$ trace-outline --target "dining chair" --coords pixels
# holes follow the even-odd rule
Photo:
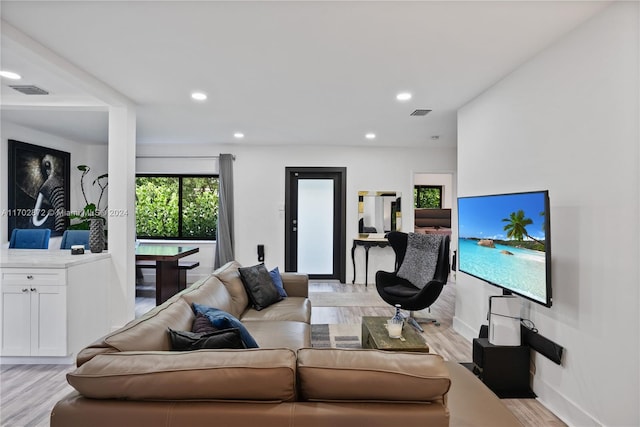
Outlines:
[[[51,233],[51,229],[13,229],[10,240],[9,248],[20,249],[48,249],[49,242]]]
[[[60,246],[60,249],[71,249],[71,245],[84,245],[85,250],[89,250],[89,230],[65,230],[63,234]]]

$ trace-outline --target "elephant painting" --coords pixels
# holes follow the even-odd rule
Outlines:
[[[70,154],[68,153],[11,140],[9,140],[9,233],[14,228],[50,228],[53,235],[61,235],[68,225],[69,197]]]

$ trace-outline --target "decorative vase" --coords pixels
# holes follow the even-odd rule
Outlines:
[[[92,219],[90,222],[89,246],[92,253],[99,253],[103,252],[105,240],[104,235],[104,225],[102,219]]]
[[[387,321],[387,325],[388,333],[390,338],[402,338],[402,331],[404,323],[404,319],[400,311],[400,304],[395,304],[396,311],[393,317]]]
[[[401,310],[401,305],[399,304],[395,304],[395,313],[392,319],[394,322],[395,323],[404,323],[404,318],[400,310]]]

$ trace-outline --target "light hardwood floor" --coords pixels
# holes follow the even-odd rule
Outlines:
[[[362,316],[390,316],[395,312],[393,308],[382,301],[377,293],[374,285],[366,288],[361,284],[346,284],[322,282],[313,282],[310,286],[310,298],[312,302],[312,324],[341,324],[341,329],[354,333],[360,334],[360,320]],[[425,310],[414,312],[415,318],[436,318],[441,326],[437,326],[432,323],[423,324],[425,341],[429,344],[430,351],[442,355],[445,359],[460,362],[472,362],[472,349],[471,342],[453,330],[452,324],[455,307],[455,277],[453,274],[439,298],[431,307],[431,311]],[[567,425],[535,399],[502,399],[503,403],[509,408],[525,427],[559,427]],[[346,293],[359,293],[364,295],[361,304],[356,303],[352,306],[340,306],[338,302],[333,306],[313,306],[313,300],[328,300],[328,297],[316,298],[317,293],[332,292],[337,300]],[[349,301],[357,301],[356,297],[350,296]]]
[[[0,369],[0,421],[2,426],[49,426],[49,413],[56,402],[73,389],[66,383],[65,374],[75,367],[72,365],[2,365]],[[312,317],[312,324],[329,324],[342,335],[360,334],[360,320],[362,316],[391,316],[394,310],[380,299],[373,285],[366,288],[363,284],[343,284],[336,282],[311,282],[310,287],[310,298],[313,304]],[[436,317],[442,325],[425,324],[425,338],[433,352],[439,353],[447,359],[463,362],[471,362],[471,343],[454,331],[452,327],[455,299],[455,283],[452,278],[437,302],[433,305],[430,314],[425,310],[416,313],[416,317]],[[524,426],[538,427],[543,426],[564,426],[566,425],[535,399],[503,399],[504,404],[520,419]],[[136,298],[136,316],[139,316],[154,306],[154,298]]]

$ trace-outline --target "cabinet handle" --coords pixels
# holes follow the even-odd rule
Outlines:
[[[27,292],[30,290],[27,288],[22,288],[22,292],[25,293],[23,292]]]
[[[38,290],[35,288],[30,288],[31,293],[32,292],[36,292]]]
[[[33,275],[27,275],[27,279],[32,280],[33,279]]]

